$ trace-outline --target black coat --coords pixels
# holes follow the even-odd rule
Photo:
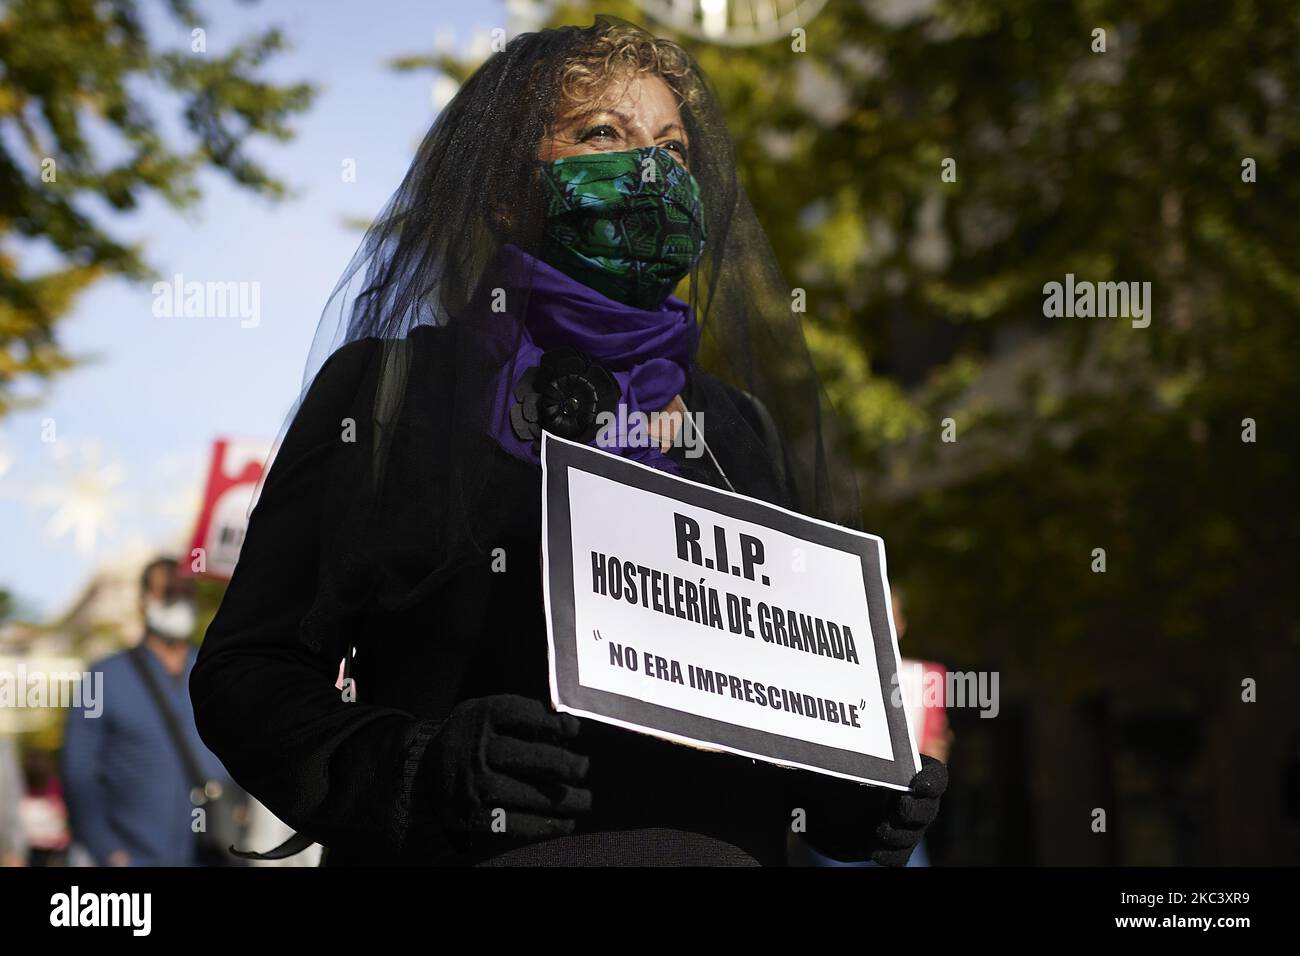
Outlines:
[[[860,814],[863,787],[728,754],[708,753],[586,719],[575,748],[589,755],[593,808],[573,836],[526,846],[501,833],[454,845],[434,828],[414,753],[460,700],[515,692],[548,701],[545,621],[538,559],[540,539],[540,470],[517,461],[517,491],[497,504],[505,513],[500,544],[508,557],[505,573],[493,572],[489,559],[472,563],[399,615],[367,607],[344,640],[327,641],[316,651],[300,638],[300,622],[316,602],[322,542],[345,493],[330,478],[329,462],[338,445],[342,418],[367,412],[357,405],[380,348],[369,339],[340,349],[318,375],[278,454],[253,513],[235,574],[193,669],[191,691],[200,735],[240,783],[286,822],[328,846],[328,863],[439,863],[514,862],[782,864],[794,809],[806,811],[821,848],[849,859],[863,855],[873,817]],[[736,390],[695,376],[683,395],[690,409],[709,415],[708,397],[722,387],[735,404],[752,412],[755,432],[766,435],[753,403]],[[711,434],[709,444],[738,490],[745,494],[748,469],[723,434]],[[335,684],[348,642],[358,647],[354,667],[357,702],[345,702]],[[448,330],[426,329],[412,334],[417,348],[428,348]]]

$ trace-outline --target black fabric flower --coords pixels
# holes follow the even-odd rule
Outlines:
[[[511,426],[520,439],[533,442],[534,450],[539,449],[543,430],[564,438],[588,444],[599,432],[598,415],[602,412],[614,413],[621,394],[618,384],[608,371],[592,362],[589,355],[570,346],[544,352],[539,364],[525,371],[514,391],[517,402],[511,409]]]

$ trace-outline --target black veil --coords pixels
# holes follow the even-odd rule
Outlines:
[[[321,391],[342,396],[339,436],[328,451],[332,505],[321,530],[318,596],[303,625],[303,639],[316,646],[367,600],[398,612],[469,563],[487,560],[501,539],[499,520],[522,467],[490,438],[502,409],[493,399],[494,384],[513,358],[528,300],[529,275],[499,255],[506,243],[530,252],[541,248],[544,199],[536,178],[538,148],[572,86],[616,57],[643,68],[646,33],[620,20],[600,16],[592,26],[551,29],[517,36],[473,73],[433,123],[401,184],[369,230],[326,305],[309,357],[302,395],[289,417],[279,455],[293,442],[293,422]],[[703,334],[691,388],[710,408],[705,433],[726,433],[741,462],[767,461],[774,431],[784,437],[783,463],[768,481],[746,464],[731,476],[737,490],[836,523],[857,526],[858,504],[850,470],[830,464],[821,390],[790,293],[736,174],[732,143],[715,95],[696,64],[675,45],[656,40],[658,73],[677,95],[690,145],[690,169],[701,187],[707,232],[703,256],[676,293],[692,305]],[[756,422],[747,401],[767,410],[775,430]],[[634,31],[643,38],[641,45],[617,42]]]

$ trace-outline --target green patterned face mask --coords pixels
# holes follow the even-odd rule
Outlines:
[[[612,299],[643,309],[658,308],[702,254],[705,236],[702,201],[697,181],[665,148],[645,146],[636,150],[575,155],[542,164],[543,181],[547,194],[546,244],[542,257],[548,264]]]

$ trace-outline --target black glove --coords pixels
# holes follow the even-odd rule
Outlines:
[[[516,695],[502,694],[464,701],[456,706],[426,747],[420,766],[417,788],[422,797],[416,809],[431,808],[435,824],[448,836],[492,833],[499,809],[505,811],[504,836],[533,839],[572,834],[576,824],[574,817],[591,809],[591,791],[577,787],[588,773],[589,759],[567,748],[582,726],[576,717],[553,712],[539,700]]]
[[[883,866],[904,866],[929,825],[937,816],[941,797],[947,786],[947,768],[933,756],[921,755],[921,770],[912,778],[908,792],[865,786],[823,776],[804,778],[796,797],[807,810],[807,831],[803,838],[820,852],[840,861],[870,859]]]
[[[928,826],[938,815],[941,798],[947,787],[948,775],[946,766],[934,757],[921,755],[922,768],[910,781],[911,792],[888,791],[890,798],[886,804],[884,818],[876,827],[873,833],[875,847],[870,858],[882,866],[904,867]]]

